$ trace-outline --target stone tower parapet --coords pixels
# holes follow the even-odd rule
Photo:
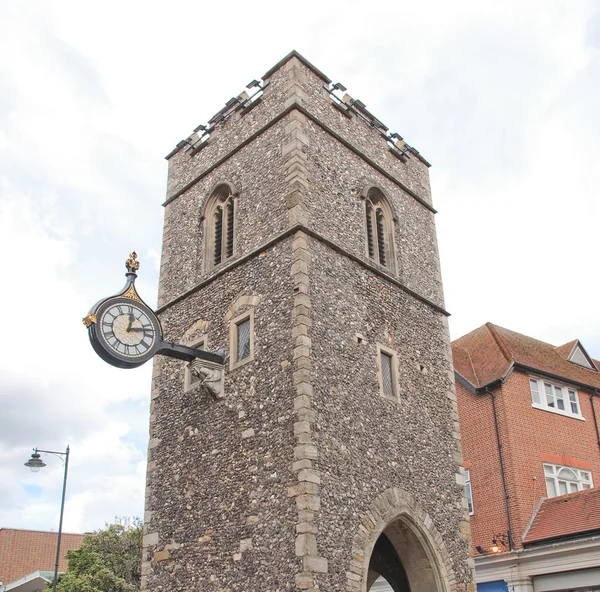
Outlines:
[[[225,370],[223,398],[213,398],[194,386],[183,361],[156,359],[153,378],[144,547],[143,588],[150,591],[367,590],[376,574],[385,572],[399,592],[405,577],[413,590],[473,590],[460,437],[432,205],[425,159],[372,115],[361,102],[339,94],[339,87],[294,51],[250,87],[249,91],[232,100],[201,130],[180,143],[170,155],[158,310],[166,339],[226,351],[230,360]],[[252,334],[242,355],[238,350],[241,323]],[[215,215],[214,200],[224,205]]]

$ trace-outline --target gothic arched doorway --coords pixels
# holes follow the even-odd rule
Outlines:
[[[426,542],[413,525],[405,517],[400,517],[385,528],[378,538],[373,548],[369,562],[366,590],[370,591],[376,580],[382,592],[390,589],[394,592],[436,592],[441,591],[437,570]],[[387,587],[382,584],[380,577],[384,578],[390,586]]]
[[[443,540],[432,519],[420,506],[410,493],[398,488],[391,488],[379,494],[362,514],[352,545],[355,560],[351,562],[347,577],[346,592],[391,592],[429,592],[456,592],[457,586],[453,571],[452,560]]]

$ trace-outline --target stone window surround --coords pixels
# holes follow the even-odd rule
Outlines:
[[[254,360],[254,307],[251,307],[245,312],[230,320],[230,370],[233,370]],[[242,360],[237,360],[238,340],[238,325],[247,320],[250,320],[250,355]]]
[[[396,351],[380,343],[377,343],[377,372],[380,391],[380,396],[389,401],[399,401],[398,378],[398,357]],[[383,383],[382,364],[381,366],[382,353],[391,357],[392,375],[392,385],[394,396],[392,397],[385,395]]]
[[[373,184],[369,184],[364,187],[360,194],[363,204],[363,217],[364,235],[365,255],[370,262],[384,269],[393,274],[397,274],[397,262],[395,242],[395,234],[397,217],[389,201],[381,187]],[[379,260],[377,240],[376,217],[377,210],[382,213],[386,263],[382,264]],[[369,252],[368,229],[368,212],[369,204],[372,209],[373,215],[373,226],[372,230],[376,257],[371,257]]]
[[[202,214],[200,221],[204,223],[204,234],[203,257],[202,265],[203,273],[206,273],[227,263],[235,258],[237,251],[237,201],[239,193],[236,187],[233,183],[225,181],[221,181],[214,185],[205,201]],[[233,209],[233,252],[231,256],[227,257],[225,245],[226,245],[227,222],[224,218],[223,225],[221,259],[220,263],[214,264],[215,236],[215,229],[214,218],[218,206],[224,205],[229,201]]]
[[[188,363],[186,363],[184,367],[184,392],[188,392],[193,389],[197,387],[200,383],[200,379],[194,379]],[[208,349],[208,335],[204,334],[202,336],[190,343],[186,344],[187,347],[203,349]]]

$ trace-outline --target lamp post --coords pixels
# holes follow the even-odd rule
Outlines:
[[[53,592],[56,592],[57,581],[59,565],[62,527],[67,477],[69,456],[70,449],[67,445],[66,452],[60,452],[44,450],[35,448],[29,460],[24,465],[30,468],[31,472],[37,472],[46,465],[41,459],[39,452],[54,454],[63,460],[64,464],[64,474],[62,494],[57,542],[54,574],[53,583]]]

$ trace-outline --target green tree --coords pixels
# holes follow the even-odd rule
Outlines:
[[[103,529],[86,535],[79,550],[66,552],[69,563],[67,572],[58,579],[57,592],[135,592],[140,589],[142,537],[142,524],[137,518],[132,521],[121,519],[115,524],[108,525]]]

